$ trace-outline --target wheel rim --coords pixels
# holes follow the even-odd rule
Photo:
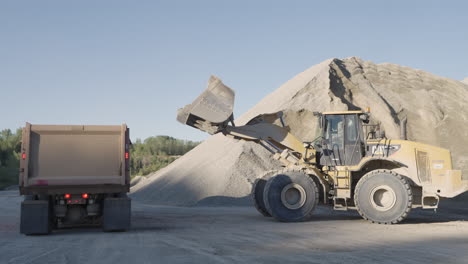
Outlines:
[[[396,195],[393,189],[386,185],[382,185],[375,187],[370,194],[370,200],[372,205],[376,210],[381,211],[387,211],[394,207],[394,206],[396,202]]]
[[[281,201],[283,205],[287,208],[292,210],[301,208],[305,203],[306,199],[306,193],[303,187],[298,184],[294,183],[292,183],[287,185],[282,189],[281,196]]]

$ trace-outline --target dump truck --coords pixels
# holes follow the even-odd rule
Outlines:
[[[468,190],[468,180],[462,178],[462,171],[453,169],[451,155],[447,149],[407,140],[403,134],[401,139],[389,139],[385,137],[383,131],[369,123],[371,111],[359,109],[354,111],[328,112],[313,112],[317,129],[310,132],[315,140],[303,142],[298,139],[284,122],[281,112],[261,114],[240,127],[234,124],[233,109],[235,92],[224,84],[219,78],[212,76],[209,81],[208,88],[191,103],[178,111],[177,120],[182,123],[212,134],[220,133],[236,139],[258,143],[272,153],[272,158],[280,160],[283,170],[269,172],[256,180],[252,188],[252,196],[256,209],[265,216],[272,216],[280,221],[287,222],[305,221],[313,217],[313,211],[319,203],[332,206],[336,210],[357,210],[364,219],[381,224],[396,224],[405,219],[413,208],[436,209],[441,199],[454,197]],[[402,134],[406,133],[403,127]]]
[[[22,139],[19,181],[20,194],[25,197],[21,205],[21,213],[20,232],[27,235],[48,234],[54,229],[68,226],[87,225],[101,225],[104,231],[114,231],[125,230],[130,227],[131,209],[131,200],[127,196],[130,186],[130,173],[129,168],[130,148],[129,129],[125,124],[112,126],[98,125],[38,125],[27,123],[22,131]]]

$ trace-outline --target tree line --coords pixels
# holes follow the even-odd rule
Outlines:
[[[10,185],[17,184],[18,179],[19,165],[21,146],[21,139],[22,129],[17,129],[15,133],[8,129],[0,131],[0,189]]]
[[[131,151],[130,165],[132,177],[138,175],[146,175],[162,168],[166,166],[198,145],[200,143],[191,141],[177,139],[169,136],[157,136],[148,138],[143,141],[138,139],[132,144]],[[5,129],[0,132],[0,189],[11,185],[18,184],[18,171],[21,152],[21,138],[22,130],[18,129],[14,132],[9,129]]]
[[[182,155],[183,155],[199,144],[199,142],[190,141],[177,139],[169,136],[158,136],[146,138],[143,142],[138,138],[132,145],[130,164],[132,176],[139,175],[145,175],[158,170],[166,166]]]

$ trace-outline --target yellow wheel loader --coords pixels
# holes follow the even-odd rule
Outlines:
[[[468,181],[462,179],[461,170],[453,170],[450,150],[402,139],[387,139],[377,130],[369,124],[369,111],[316,112],[317,131],[309,131],[315,133],[316,139],[310,142],[302,142],[290,132],[288,127],[283,122],[281,113],[259,115],[242,126],[235,126],[233,117],[234,91],[225,85],[218,78],[211,76],[208,87],[194,102],[178,110],[177,120],[182,123],[212,134],[220,133],[237,139],[256,142],[271,152],[273,157],[283,163],[284,169],[276,172],[269,172],[256,180],[252,190],[254,203],[259,212],[266,216],[272,216],[280,221],[287,222],[305,221],[311,218],[318,203],[327,204],[338,210],[356,209],[363,218],[375,223],[384,224],[395,224],[405,219],[412,208],[436,209],[441,198],[452,198],[468,190]],[[274,124],[274,120],[280,120],[279,125]]]

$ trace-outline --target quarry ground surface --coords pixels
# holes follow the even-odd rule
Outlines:
[[[159,206],[133,201],[132,228],[128,232],[106,233],[95,227],[65,229],[54,231],[50,236],[26,236],[19,234],[19,223],[21,198],[16,191],[0,191],[0,263],[182,263],[466,263],[468,256],[468,211],[465,201],[466,197],[444,202],[436,214],[432,211],[413,210],[408,219],[402,224],[389,226],[372,224],[361,219],[356,212],[340,212],[332,211],[326,207],[318,207],[314,220],[304,223],[281,223],[269,218],[262,217],[253,207],[244,206],[232,207],[177,207]]]

